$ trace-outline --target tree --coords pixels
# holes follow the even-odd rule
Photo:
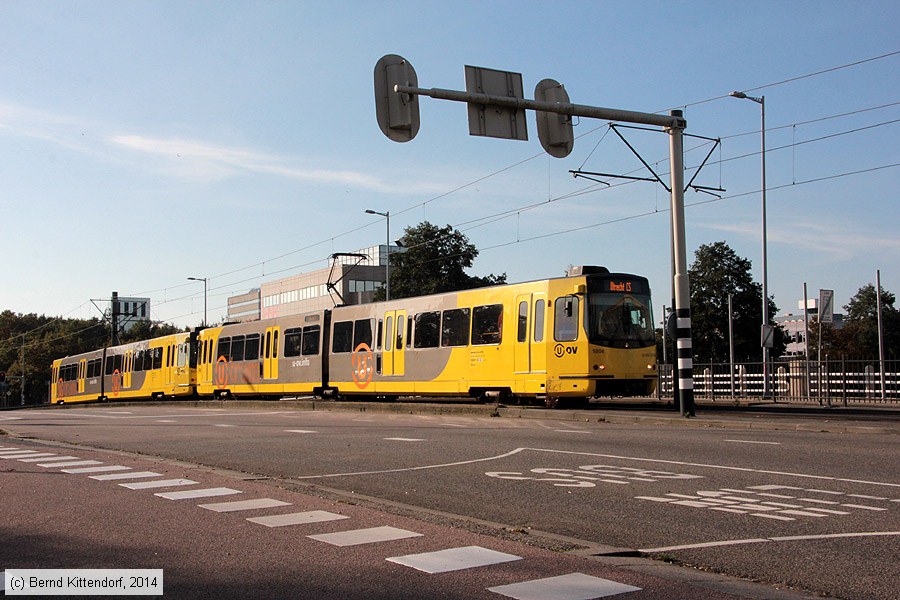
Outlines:
[[[390,254],[391,299],[417,296],[475,288],[506,283],[506,274],[479,277],[466,274],[464,270],[470,268],[479,252],[465,235],[451,226],[438,227],[426,221],[414,227],[407,227],[404,232],[403,241],[404,251]],[[384,300],[386,291],[382,288],[376,291],[375,300]]]
[[[129,342],[147,340],[184,331],[189,331],[189,329],[182,329],[174,325],[166,323],[154,323],[148,320],[139,320],[130,329],[119,336],[120,343],[124,344]]]
[[[695,253],[695,260],[689,269],[693,346],[695,360],[699,362],[726,362],[729,358],[729,339],[728,296],[732,293],[733,334],[736,361],[761,361],[761,314],[762,294],[761,285],[752,280],[750,261],[737,255],[724,241],[700,246]],[[786,336],[780,327],[776,327],[771,357],[778,357],[784,352]],[[767,303],[770,324],[773,320],[778,308],[770,298]]]
[[[839,342],[839,351],[849,358],[878,358],[878,330],[877,301],[875,285],[869,284],[859,289],[844,308],[846,312],[843,328],[836,331]],[[896,298],[894,294],[882,289],[881,294],[883,335],[885,358],[897,357],[900,353],[900,311],[894,307]]]

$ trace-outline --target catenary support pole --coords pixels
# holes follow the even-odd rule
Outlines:
[[[682,416],[694,416],[694,406],[692,365],[693,358],[691,328],[690,293],[687,265],[684,217],[684,173],[683,150],[683,127],[670,126],[665,129],[670,139],[670,162],[671,202],[675,264],[675,273],[674,280],[675,290],[677,334],[677,375],[679,382],[680,409]],[[673,110],[669,113],[674,117],[682,117],[682,110]]]

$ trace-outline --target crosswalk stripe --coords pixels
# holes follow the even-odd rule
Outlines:
[[[102,481],[128,479],[138,479],[143,478],[158,477],[163,476],[159,473],[147,471],[140,472],[116,473],[104,475],[93,475],[89,478]]]
[[[229,488],[220,487],[213,488],[189,490],[173,492],[157,493],[154,495],[164,498],[172,500],[192,499],[239,494],[243,492]]]
[[[103,462],[94,460],[73,460],[75,461],[50,462],[38,463],[38,466],[46,468],[78,467],[92,465],[99,465]]]
[[[106,465],[108,466],[87,467],[62,469],[63,472],[68,473],[77,474],[98,473],[120,471],[130,470],[130,467],[115,465]]]
[[[276,527],[323,522],[350,518],[348,516],[332,513],[325,511],[309,511],[307,512],[293,513],[289,514],[247,518],[248,521],[263,525],[269,527]]]
[[[517,600],[587,600],[642,590],[641,588],[580,573],[572,573],[565,575],[488,588],[489,591]]]
[[[387,561],[403,565],[431,574],[447,572],[522,560],[522,557],[500,552],[477,546],[470,546],[443,550],[434,552],[416,554],[387,558]]]
[[[199,505],[199,507],[217,512],[229,512],[277,507],[290,505],[290,503],[274,499],[265,498],[260,499],[246,500],[216,503],[204,504]]]
[[[131,483],[122,483],[117,485],[133,490],[152,489],[164,487],[174,487],[197,484],[198,482],[188,479],[179,478],[177,479],[161,480],[147,481]]]
[[[371,543],[391,541],[415,537],[421,537],[423,534],[388,526],[360,529],[326,534],[310,535],[306,537],[341,547],[366,544]]]

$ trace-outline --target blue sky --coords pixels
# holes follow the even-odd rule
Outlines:
[[[578,121],[575,149],[567,159],[549,158],[539,146],[533,114],[528,114],[529,142],[470,137],[463,104],[422,98],[418,138],[402,145],[384,138],[375,121],[372,67],[385,53],[401,54],[416,68],[421,87],[464,89],[464,64],[522,72],[527,98],[543,77],[562,81],[574,103],[650,112],[684,107],[690,133],[724,140],[697,183],[727,188],[722,200],[687,191],[686,233],[690,261],[698,245],[723,240],[753,263],[754,278],[760,280],[760,106],[726,96],[733,89],[767,96],[769,290],[782,312],[796,312],[804,280],[814,296],[819,288],[835,289],[835,304],[841,306],[880,269],[884,288],[900,294],[900,238],[898,234],[900,167],[900,54],[776,85],[771,84],[900,51],[900,6],[895,2],[226,2],[3,1],[0,9],[0,255],[4,257],[0,309],[82,317],[98,315],[89,299],[108,298],[111,292],[152,297],[154,319],[194,325],[202,320],[203,288],[186,277],[210,277],[210,321],[222,316],[227,297],[278,277],[325,267],[327,255],[384,242],[384,221],[363,211],[391,211],[392,237],[423,220],[460,227],[481,250],[473,274],[507,273],[510,282],[560,275],[569,264],[597,264],[650,277],[657,313],[670,297],[669,219],[667,192],[647,182],[605,188],[568,175],[571,169],[626,173],[641,165],[602,121]],[[647,161],[667,173],[668,143],[663,133],[625,132]],[[706,149],[688,151],[685,164],[696,167]]]

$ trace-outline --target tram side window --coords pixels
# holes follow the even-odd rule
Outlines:
[[[245,336],[232,336],[231,342],[230,361],[243,361],[244,359]]]
[[[217,356],[217,360],[224,357],[226,361],[230,361],[231,341],[231,337],[225,337],[218,340]]]
[[[438,347],[440,335],[440,312],[428,312],[426,313],[420,313],[415,316],[415,332],[414,347],[418,349]]]
[[[579,300],[577,296],[565,296],[556,299],[555,306],[555,310],[554,339],[559,342],[574,341],[578,339],[578,330]]]
[[[403,331],[405,326],[404,319],[404,315],[397,315],[396,338],[396,349],[402,349],[403,345]]]
[[[260,334],[254,334],[246,336],[246,343],[244,353],[244,360],[258,360],[260,356]]]
[[[136,350],[134,356],[134,360],[133,371],[138,372],[143,371],[144,354],[144,350]]]
[[[542,342],[544,338],[545,301],[542,299],[535,302],[534,323],[534,331],[533,338],[535,342]]]
[[[441,343],[442,347],[448,347],[467,346],[469,342],[470,309],[466,308],[445,310],[442,317],[442,332]]]
[[[523,301],[519,303],[518,317],[517,340],[519,342],[524,342],[527,338],[527,327],[528,305],[528,301]]]
[[[177,345],[177,361],[176,365],[179,367],[184,367],[187,363],[187,344],[183,343]]]
[[[358,348],[360,344],[366,344],[371,349],[373,346],[373,326],[372,319],[363,319],[355,321],[354,328],[353,349]]]
[[[333,333],[332,352],[337,353],[352,352],[353,330],[353,321],[344,321],[334,323]]]
[[[478,306],[473,309],[472,341],[473,345],[480,345],[499,344],[502,338],[503,308],[502,304],[496,304],[492,305]]]
[[[151,370],[160,369],[162,366],[162,348],[160,347],[148,349],[148,353],[145,359],[145,370]]]
[[[319,353],[320,339],[320,325],[311,325],[303,328],[302,348],[301,349],[304,356],[316,355]]]
[[[284,332],[284,357],[287,358],[299,356],[301,354],[302,342],[302,328],[292,328],[294,329],[289,329]]]

